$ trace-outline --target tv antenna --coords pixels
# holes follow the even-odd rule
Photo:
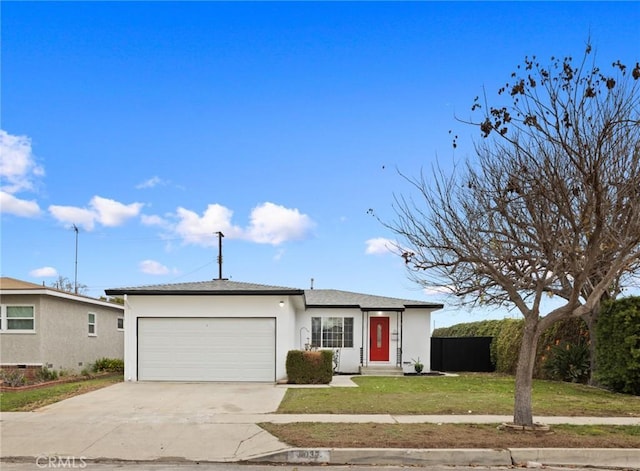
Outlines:
[[[74,292],[77,296],[78,292],[78,283],[77,279],[78,265],[78,238],[79,230],[76,224],[73,224],[72,227],[75,233],[75,263],[74,286]]]
[[[218,236],[218,255],[217,259],[219,268],[219,273],[218,278],[219,280],[223,280],[222,269],[223,260],[222,251],[222,239],[224,235],[221,231],[215,232]]]

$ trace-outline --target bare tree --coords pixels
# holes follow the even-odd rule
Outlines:
[[[482,106],[477,99],[471,110],[483,112],[481,120],[466,122],[479,128],[482,138],[475,146],[477,156],[449,174],[436,167],[429,179],[423,173],[418,177],[405,177],[413,189],[408,195],[395,197],[395,221],[385,224],[397,235],[399,249],[415,281],[424,286],[447,286],[465,302],[513,306],[524,316],[524,329],[515,381],[514,424],[533,426],[531,391],[537,340],[542,332],[559,319],[587,315],[596,311],[602,298],[615,293],[625,275],[638,271],[640,264],[640,97],[638,93],[639,63],[631,70],[619,62],[614,63],[608,76],[593,63],[589,45],[581,62],[575,66],[572,58],[552,59],[549,67],[542,66],[535,58],[526,58],[494,100],[506,104],[488,107],[486,97]],[[544,296],[553,296],[561,300],[560,306],[544,313]]]
[[[77,293],[76,292],[76,288],[74,282],[70,280],[66,277],[59,275],[55,281],[51,283],[51,287],[52,287],[58,290],[63,291],[70,293],[82,294],[86,293],[88,289],[87,285],[81,284],[83,283],[78,283],[77,289]]]

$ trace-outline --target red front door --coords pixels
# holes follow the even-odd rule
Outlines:
[[[370,361],[389,361],[389,317],[370,317]]]

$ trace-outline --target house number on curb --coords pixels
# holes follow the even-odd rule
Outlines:
[[[329,450],[290,450],[288,453],[288,461],[291,462],[309,463],[310,462],[330,462],[330,454]]]

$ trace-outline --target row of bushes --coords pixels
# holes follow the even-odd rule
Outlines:
[[[31,374],[27,375],[21,369],[11,368],[0,370],[0,382],[8,386],[15,387],[22,386],[27,384],[48,382],[57,380],[72,375],[70,371],[64,369],[56,370],[43,366]],[[82,376],[90,376],[94,373],[124,373],[124,362],[122,359],[110,358],[100,358],[94,363],[83,369],[81,373]]]
[[[597,369],[593,376],[600,384],[615,391],[640,395],[640,297],[629,297],[603,304],[597,324],[596,361]],[[590,354],[589,350],[590,340],[588,328],[581,318],[570,318],[556,322],[539,337],[534,373],[537,378],[577,382],[586,382],[591,374]],[[491,359],[497,372],[515,374],[524,324],[524,320],[504,319],[460,324],[445,328],[436,329],[433,333],[433,337],[475,337],[486,336],[493,337],[491,348]]]

